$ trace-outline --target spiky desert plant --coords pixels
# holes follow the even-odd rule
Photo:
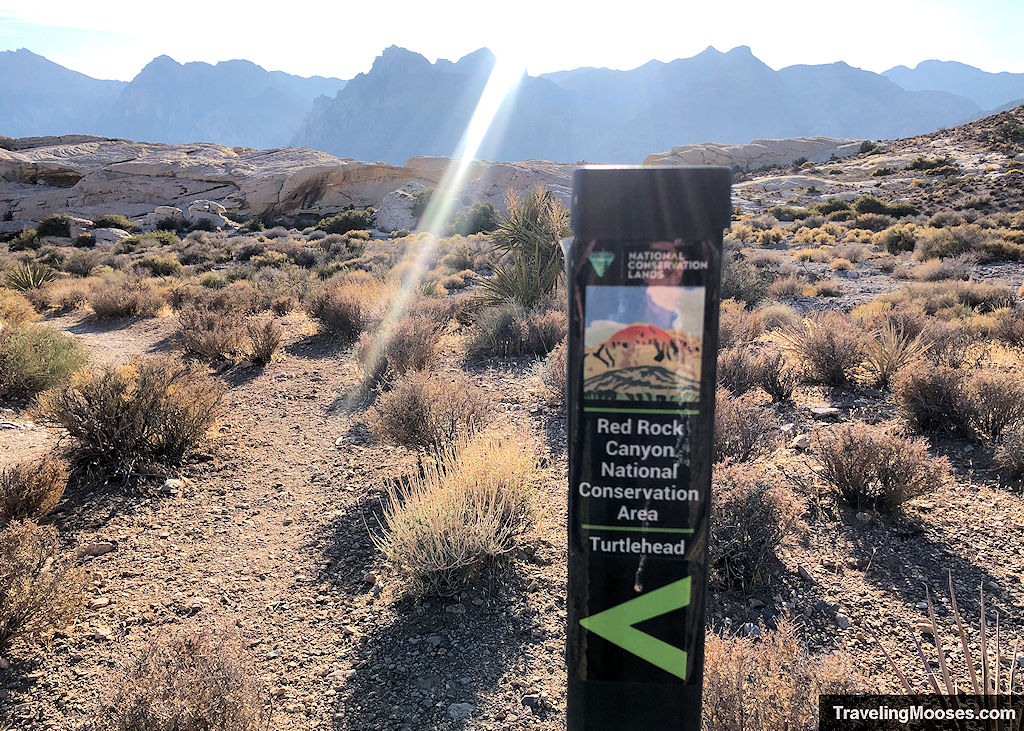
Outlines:
[[[564,261],[559,241],[570,233],[568,210],[561,202],[542,186],[536,186],[521,196],[510,189],[507,196],[508,214],[503,216],[494,234],[495,247],[504,255],[494,267],[494,277],[483,280],[481,297],[489,304],[515,303],[529,308],[555,289],[563,273]]]
[[[56,278],[56,272],[47,265],[32,263],[20,263],[6,273],[4,277],[4,282],[7,287],[16,291],[26,291],[39,288],[44,284]]]
[[[896,323],[887,321],[872,337],[866,340],[864,361],[861,367],[864,376],[870,385],[880,388],[887,387],[895,373],[903,367],[920,359],[930,350],[931,344],[925,341],[921,335],[912,338]]]

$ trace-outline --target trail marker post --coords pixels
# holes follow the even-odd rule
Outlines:
[[[700,731],[708,544],[722,236],[731,219],[730,172],[727,168],[587,167],[575,171],[572,213],[575,237],[568,251],[570,317],[567,398],[569,441],[569,552],[567,654],[569,731],[639,730]]]

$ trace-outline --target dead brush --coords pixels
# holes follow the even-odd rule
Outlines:
[[[280,326],[272,317],[265,315],[253,315],[245,322],[245,336],[247,347],[245,354],[254,362],[262,364],[270,363],[280,347],[283,339],[283,332]]]
[[[36,520],[46,515],[58,504],[66,489],[69,475],[68,462],[53,456],[49,455],[39,459],[17,463],[10,467],[0,470],[0,521],[32,519]]]
[[[490,431],[439,452],[437,460],[411,479],[405,487],[392,483],[383,502],[383,516],[371,539],[390,564],[408,578],[414,593],[447,596],[455,594],[489,562],[513,550],[534,523],[536,492],[540,478],[538,445],[533,437],[522,430],[505,435]]]
[[[778,350],[770,350],[763,353],[759,358],[757,364],[758,385],[768,394],[773,403],[785,403],[791,401],[796,386],[799,381],[799,374],[788,362],[782,352]]]
[[[984,586],[980,587],[980,615],[975,643],[969,635],[958,605],[951,571],[948,571],[948,584],[955,630],[948,650],[938,623],[932,597],[926,585],[925,590],[928,618],[916,628],[912,625],[908,627],[925,680],[925,688],[916,690],[909,679],[880,640],[874,638],[907,695],[930,693],[941,696],[957,696],[968,695],[981,696],[985,708],[1000,708],[1000,696],[1018,697],[1024,690],[1023,676],[1018,675],[1020,640],[1015,640],[1011,653],[1004,647],[998,610],[995,614],[994,638],[988,628],[989,614],[986,605]],[[1020,731],[1024,726],[1024,722],[1019,716],[1012,720],[985,719],[982,726],[973,725],[969,728],[982,728],[986,731]],[[919,632],[932,635],[935,643],[934,660],[930,659],[923,643],[918,638]],[[950,698],[948,708],[960,707],[957,700]],[[1014,705],[1019,707],[1019,699]]]
[[[931,346],[920,334],[912,338],[903,332],[902,328],[889,318],[883,324],[881,328],[865,340],[864,359],[859,370],[861,377],[870,385],[877,388],[887,388],[896,372],[910,364],[919,360],[927,354]]]
[[[385,285],[375,280],[357,281],[349,281],[342,279],[330,282],[312,296],[307,306],[307,314],[319,324],[324,332],[347,344],[355,341],[367,326],[379,315],[390,298]]]
[[[60,555],[57,530],[50,526],[39,526],[32,522],[15,520],[4,525],[0,524],[0,655],[16,642],[33,643],[61,630],[75,619],[82,605],[83,573],[81,569],[74,568]]]
[[[545,399],[549,404],[565,408],[566,400],[568,357],[567,342],[562,342],[551,351],[542,364],[540,372],[540,378]]]
[[[803,365],[806,377],[812,382],[832,386],[843,386],[849,384],[855,369],[861,365],[865,355],[864,334],[848,317],[835,312],[824,312],[804,319],[802,327],[786,330],[779,334],[784,349]]]
[[[741,395],[758,385],[761,375],[759,366],[760,362],[756,354],[747,347],[738,346],[719,351],[717,359],[717,379],[719,385],[726,388],[735,395]]]
[[[908,422],[917,430],[923,432],[947,432],[966,436],[971,434],[971,418],[970,407],[965,395],[965,376],[963,372],[945,365],[915,363],[899,371],[892,380],[894,396]]]
[[[181,346],[186,353],[211,362],[230,357],[239,351],[242,345],[245,327],[241,314],[236,312],[225,312],[195,305],[187,305],[179,313],[179,337]]]
[[[153,317],[159,314],[166,305],[164,298],[158,289],[148,280],[137,279],[99,284],[92,289],[87,302],[98,319],[117,319],[135,316]]]
[[[843,424],[816,436],[814,455],[820,469],[819,474],[834,496],[854,508],[893,511],[908,500],[934,491],[950,480],[951,468],[946,457],[935,458],[929,454],[927,443],[922,439],[908,439],[880,426],[858,422],[850,424]]]
[[[965,396],[970,408],[970,418],[976,430],[990,443],[998,443],[1003,433],[1007,428],[1024,422],[1024,385],[1021,381],[1018,373],[1001,371],[989,368],[975,372],[966,383]]]
[[[716,731],[779,731],[783,729],[817,729],[819,695],[865,692],[869,687],[855,664],[847,654],[812,655],[801,643],[794,623],[784,616],[773,631],[762,626],[760,638],[725,636],[713,630],[706,634],[702,708],[703,728]]]
[[[425,315],[405,316],[393,324],[372,333],[366,332],[361,335],[356,350],[356,357],[362,368],[365,382],[369,384],[390,382],[396,377],[415,371],[425,370],[433,366],[438,359],[443,331],[434,319]]]
[[[770,410],[761,406],[750,393],[734,398],[727,389],[719,388],[716,395],[714,449],[716,462],[731,459],[741,461],[745,460],[771,443],[776,432],[775,420]]]
[[[123,660],[116,679],[103,701],[98,727],[102,731],[256,731],[270,728],[272,709],[269,692],[246,653],[237,634],[224,628],[212,629],[189,628],[172,631],[164,629],[152,637],[139,653]]]

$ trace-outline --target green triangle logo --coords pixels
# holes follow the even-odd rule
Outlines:
[[[590,262],[598,276],[603,276],[614,259],[616,255],[612,252],[606,251],[598,251],[590,253],[589,258]]]

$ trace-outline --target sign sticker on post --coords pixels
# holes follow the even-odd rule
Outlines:
[[[575,172],[573,210],[575,238],[569,250],[570,306],[568,401],[570,443],[568,661],[569,678],[568,729],[699,729],[705,616],[706,570],[722,232],[730,221],[730,172],[723,168],[648,168],[586,167]]]

